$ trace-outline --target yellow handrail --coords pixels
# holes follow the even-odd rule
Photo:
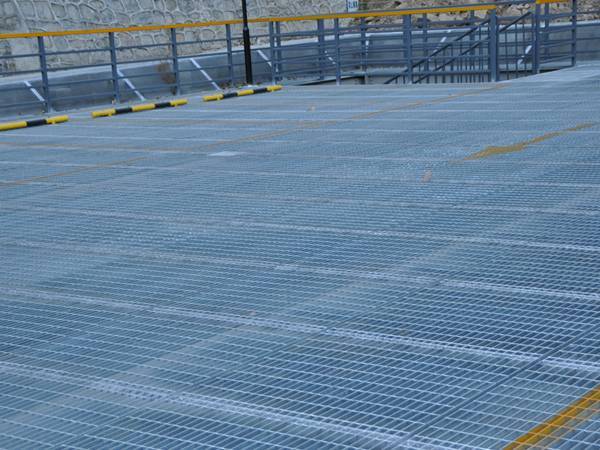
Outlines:
[[[298,21],[342,19],[349,19],[373,17],[389,17],[419,14],[428,14],[495,10],[497,5],[487,4],[478,4],[474,5],[454,6],[431,8],[405,9],[393,11],[327,14],[289,17],[274,17],[254,18],[249,20],[250,23],[287,22]],[[242,24],[241,18],[231,20],[199,22],[153,25],[147,25],[128,27],[110,27],[102,28],[37,32],[0,34],[0,39],[7,39],[82,35],[99,34],[111,32],[115,33],[145,31],[155,31],[173,28],[177,29]],[[552,0],[556,1],[568,1],[566,0]]]

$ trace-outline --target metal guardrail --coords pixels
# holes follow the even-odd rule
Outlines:
[[[518,0],[513,2],[420,9],[294,17],[258,18],[250,20],[254,50],[260,58],[256,81],[280,82],[291,79],[342,81],[344,77],[379,77],[383,81],[400,83],[447,82],[482,82],[535,73],[545,68],[575,64],[577,49],[577,0]],[[2,101],[2,108],[40,108],[44,111],[66,109],[75,102],[94,104],[145,100],[145,96],[177,95],[194,90],[219,89],[233,86],[244,81],[243,48],[237,48],[242,39],[241,19],[226,21],[85,30],[3,34],[0,39],[20,43],[14,47],[28,50],[0,55],[1,76],[9,76],[17,82],[0,86],[0,94],[8,94],[10,98]],[[529,9],[518,17],[501,16],[497,9],[508,4]],[[315,23],[312,30],[284,30],[282,24],[290,26],[299,21]],[[83,48],[70,48],[69,38],[92,36]],[[197,34],[204,30],[210,31],[212,37]],[[403,19],[399,22],[389,20],[398,17]],[[436,18],[443,13],[449,18]]]

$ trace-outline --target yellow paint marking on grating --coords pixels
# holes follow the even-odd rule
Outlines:
[[[505,146],[491,146],[464,158],[465,161],[472,160],[481,159],[497,155],[522,151],[531,145],[533,145],[548,140],[552,138],[561,136],[568,133],[582,130],[596,125],[595,123],[585,123],[569,128],[553,132],[547,133],[537,137],[517,143]]]
[[[339,119],[326,122],[308,122],[301,126],[252,135],[234,139],[228,139],[204,145],[201,148],[205,150],[229,144],[247,142],[286,135],[300,130],[313,129],[317,129],[327,125],[339,123],[350,122],[384,114],[390,112],[398,111],[442,103],[466,96],[475,95],[496,90],[506,86],[501,85],[497,85],[492,87],[479,89],[432,99],[428,99],[365,113],[356,114],[347,119]],[[0,187],[17,186],[53,178],[66,176],[86,171],[113,167],[117,165],[124,165],[139,161],[149,159],[148,155],[125,160],[115,161],[103,164],[94,165],[63,172],[41,176],[7,182],[0,182]],[[283,87],[275,85],[271,86],[276,91]],[[186,104],[187,101],[181,100],[182,104]],[[214,96],[222,96],[222,94],[217,94]]]
[[[504,450],[525,450],[546,448],[561,440],[563,436],[569,432],[574,431],[584,422],[600,411],[600,384],[582,397],[565,408],[557,414],[534,428],[505,447]]]

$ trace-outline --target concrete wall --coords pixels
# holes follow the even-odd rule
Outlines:
[[[18,31],[43,31],[151,24],[159,24],[233,19],[241,17],[240,0],[0,0],[0,34]],[[287,16],[337,12],[344,11],[346,0],[248,0],[250,16]],[[77,36],[48,39],[47,47],[49,51],[102,48],[106,46],[106,37]],[[108,55],[104,52],[81,55],[61,55],[48,59],[51,66],[63,66],[106,62]],[[120,45],[137,45],[163,43],[167,41],[167,32],[121,34],[117,36]],[[199,39],[204,41],[224,37],[224,27],[190,29],[180,33],[182,39]],[[0,54],[5,55],[37,50],[34,40],[17,40],[9,42],[0,41]],[[152,49],[123,52],[118,56],[123,60],[166,55],[168,51],[165,47]],[[2,72],[35,68],[37,62],[32,58],[1,61]],[[195,54],[205,49],[220,47],[223,43],[206,43],[195,47],[189,46],[182,50]],[[285,25],[297,30],[314,27],[314,23],[298,22]],[[255,27],[254,33],[265,32],[265,25]]]

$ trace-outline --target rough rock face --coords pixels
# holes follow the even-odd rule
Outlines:
[[[8,21],[4,19],[0,27],[3,31],[11,28],[7,25],[19,19],[26,30],[46,30],[88,28],[110,25],[128,26],[137,25],[197,21],[234,19],[241,16],[240,0],[0,0],[4,18],[9,17]],[[345,4],[344,0],[329,1],[325,0],[248,0],[249,12],[252,16],[301,15],[341,11]]]
[[[453,0],[361,0],[361,9],[369,11],[373,10],[391,10],[396,9],[438,7],[482,3],[485,1],[479,0],[463,0],[459,1]],[[588,20],[600,18],[600,0],[578,0],[578,9],[580,12],[587,11],[594,11],[590,14],[582,14],[579,20]],[[503,5],[498,7],[499,14],[504,15],[515,15],[522,14],[530,10],[530,6],[526,5]],[[466,17],[468,14],[455,14],[451,15],[447,14],[434,14],[434,17],[444,20],[454,18],[458,16]],[[567,2],[563,4],[552,4],[553,11],[570,10],[570,6]],[[476,15],[482,17],[486,12],[477,12]]]
[[[0,0],[0,33],[78,29],[112,26],[124,27],[138,25],[175,23],[233,19],[241,17],[241,0]],[[290,16],[337,12],[344,11],[346,0],[248,0],[249,16]],[[93,39],[87,35],[47,39],[47,51],[71,49],[95,49],[105,48],[107,44],[107,35],[99,35]],[[201,39],[205,44],[185,47],[184,52],[193,53],[209,48],[222,47],[223,43],[206,42],[224,37],[224,27],[189,29],[178,32],[180,39]],[[109,56],[107,52],[97,52],[87,54],[54,56],[49,59],[49,65],[76,65],[107,62]],[[118,44],[127,46],[145,44],[158,44],[167,42],[168,33],[162,32],[121,34],[117,35]],[[38,50],[34,39],[26,40],[0,41],[0,56]],[[122,51],[118,56],[122,60],[146,58],[150,56],[166,56],[169,50],[165,46],[151,49]],[[21,60],[0,60],[2,72],[14,70],[16,66],[21,70],[38,66],[34,59]],[[315,27],[313,22],[292,22],[285,30],[300,30]],[[265,25],[254,26],[253,33],[258,34],[265,31]]]

